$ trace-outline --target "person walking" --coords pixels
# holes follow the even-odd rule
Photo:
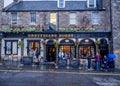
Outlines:
[[[95,60],[96,70],[100,70],[100,59],[101,57],[99,53],[95,56]]]

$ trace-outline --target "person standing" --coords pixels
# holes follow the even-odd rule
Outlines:
[[[87,54],[88,66],[88,70],[92,69],[91,68],[91,57],[92,59],[91,54]]]
[[[107,71],[108,67],[108,59],[105,55],[103,60],[104,64],[104,70]]]
[[[59,60],[63,59],[64,54],[62,50],[60,50],[59,55]]]
[[[34,52],[34,61],[36,65],[39,65],[39,53],[37,47]]]
[[[100,70],[100,59],[101,57],[99,53],[95,56],[95,60],[96,70]]]

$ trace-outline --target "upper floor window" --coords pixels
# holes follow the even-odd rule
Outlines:
[[[17,24],[17,14],[18,13],[15,12],[11,13],[11,24]]]
[[[70,19],[69,24],[72,25],[76,25],[76,13],[70,13],[69,18]]]
[[[65,0],[58,0],[58,8],[64,8],[65,6]]]
[[[36,12],[31,12],[30,15],[30,24],[34,24],[32,25],[36,24]]]
[[[92,24],[94,25],[98,25],[100,21],[100,17],[98,12],[93,12],[92,15]]]
[[[50,13],[50,23],[56,25],[57,23],[57,14],[55,13]]]
[[[6,40],[5,43],[5,54],[8,55],[12,55],[10,54],[17,55],[18,53],[18,41],[16,40]]]
[[[87,0],[87,7],[90,8],[95,8],[96,6],[96,0]]]

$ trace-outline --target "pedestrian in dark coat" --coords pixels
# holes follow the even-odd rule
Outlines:
[[[90,70],[91,66],[91,57],[92,59],[91,54],[87,54],[88,66],[88,70]]]

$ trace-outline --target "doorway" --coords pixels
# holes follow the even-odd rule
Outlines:
[[[55,52],[55,47],[51,45],[49,45],[45,48],[47,48],[46,51],[46,59],[48,62],[52,62],[56,60],[55,55],[56,57]]]

